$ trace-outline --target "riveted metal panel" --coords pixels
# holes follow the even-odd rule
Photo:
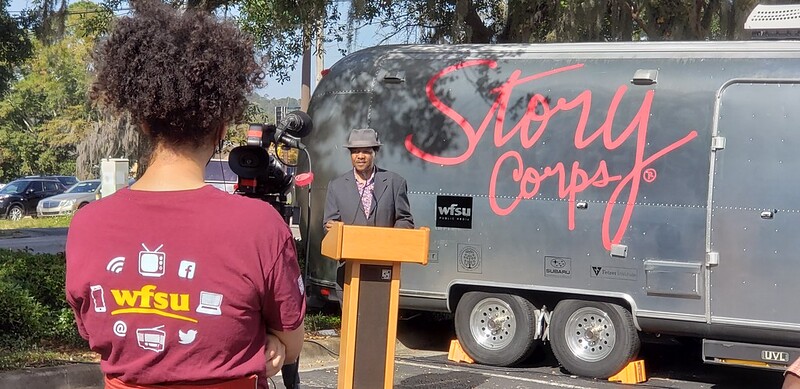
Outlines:
[[[702,264],[698,263],[690,263],[656,260],[651,261],[645,261],[646,283],[647,281],[646,291],[647,295],[662,296],[686,297],[699,299],[701,296]]]
[[[788,323],[800,329],[800,311],[790,308],[796,305],[797,268],[800,245],[796,232],[800,217],[798,204],[800,160],[797,155],[800,148],[800,87],[797,80],[764,80],[735,81],[721,90],[718,118],[718,135],[726,138],[726,148],[715,153],[713,184],[711,250],[719,253],[719,264],[711,269],[710,315],[712,322],[725,323],[734,322],[744,326],[759,322]],[[774,217],[768,220],[760,216],[765,211],[774,212]]]

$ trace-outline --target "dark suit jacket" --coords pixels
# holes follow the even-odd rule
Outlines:
[[[352,169],[336,178],[331,180],[328,186],[323,221],[323,225],[330,220],[339,220],[346,224],[387,227],[414,228],[414,224],[407,195],[407,184],[405,179],[398,174],[376,167],[374,189],[374,195],[369,216],[365,215],[353,170]]]

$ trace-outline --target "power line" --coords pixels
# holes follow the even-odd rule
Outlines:
[[[103,13],[109,10],[88,10],[86,11],[66,11],[67,16],[68,15],[79,15],[83,14],[102,13]],[[117,9],[116,9],[110,10],[114,12],[130,11],[134,9],[132,8],[119,8]],[[21,14],[30,10],[24,10],[20,11],[8,11],[6,12],[10,14],[15,13]]]
[[[98,10],[76,11],[66,11],[65,13],[67,16],[72,15],[84,15],[105,13],[109,11],[108,9],[104,10]],[[12,19],[22,19],[23,13],[31,10],[24,10],[22,11],[7,11]],[[118,9],[109,10],[115,14],[132,11],[134,8],[118,8]],[[11,14],[18,14],[15,16]]]

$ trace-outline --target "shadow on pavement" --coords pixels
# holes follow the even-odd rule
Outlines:
[[[696,339],[678,339],[646,337],[643,341],[638,359],[644,359],[648,378],[658,378],[636,386],[649,388],[698,387],[717,389],[762,388],[781,388],[783,377],[781,372],[742,367],[706,364],[702,360],[702,343]],[[398,326],[398,340],[409,349],[448,352],[450,340],[455,339],[455,333],[452,319],[442,314],[429,314],[423,313],[401,321]],[[495,368],[473,364],[472,368],[513,372],[519,372],[539,370],[543,368],[569,376],[570,374],[561,368],[551,349],[549,344],[540,344],[526,361],[516,366],[508,368]],[[435,388],[440,387],[428,381],[423,380],[418,382],[414,381],[402,387]],[[446,356],[420,359],[448,364]],[[426,376],[441,376],[447,379],[459,379],[458,376],[443,374],[426,374]],[[447,385],[447,381],[442,381],[442,385]],[[460,387],[456,385],[443,387]]]
[[[697,340],[686,340],[679,343],[664,344],[658,343],[643,343],[639,356],[646,361],[646,367],[649,377],[657,377],[663,379],[694,382],[708,384],[713,389],[764,388],[781,388],[783,380],[782,372],[742,367],[708,364],[702,362],[702,344]]]
[[[397,338],[399,342],[407,348],[416,350],[437,351],[448,352],[450,341],[456,338],[452,318],[447,314],[431,312],[403,312],[400,320],[398,323]]]
[[[424,388],[451,389],[468,389],[475,388],[486,382],[488,378],[480,374],[468,372],[449,372],[445,373],[428,373],[415,376],[404,379],[394,388],[401,389]]]

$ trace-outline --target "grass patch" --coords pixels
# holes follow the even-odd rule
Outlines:
[[[328,329],[332,329],[340,332],[341,324],[341,317],[337,315],[329,315],[321,313],[307,313],[305,319],[305,332],[315,332]]]
[[[25,368],[37,368],[55,366],[59,366],[72,363],[84,363],[99,362],[99,355],[84,348],[48,347],[31,347],[33,348],[16,349],[10,350],[4,349],[0,349],[0,371],[6,371],[17,370]]]
[[[71,216],[63,216],[39,218],[26,217],[18,221],[12,221],[4,219],[0,219],[0,232],[5,231],[18,229],[39,228],[45,228],[68,227],[73,217]],[[0,237],[8,235],[0,233]]]

